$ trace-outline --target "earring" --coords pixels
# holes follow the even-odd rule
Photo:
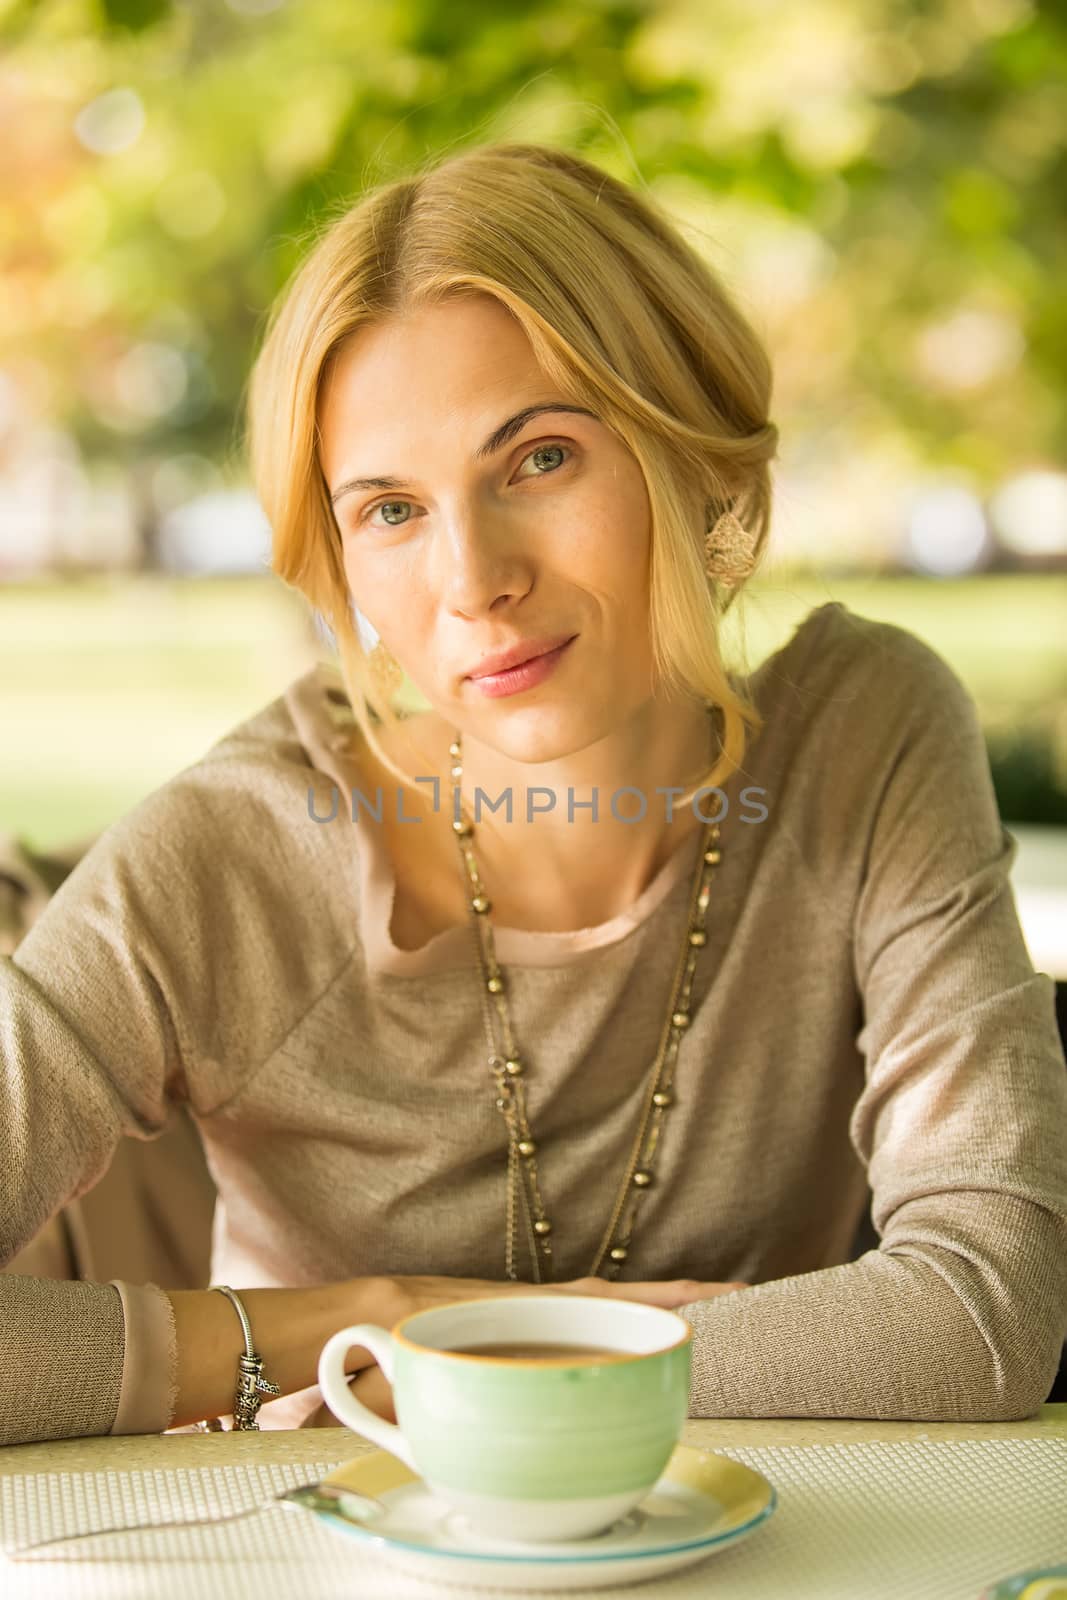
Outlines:
[[[375,645],[368,659],[369,672],[378,695],[386,704],[391,704],[393,695],[403,680],[403,671],[395,659],[379,640]]]
[[[750,576],[756,565],[755,540],[733,513],[727,511],[720,516],[705,536],[705,572],[725,588],[733,588]]]

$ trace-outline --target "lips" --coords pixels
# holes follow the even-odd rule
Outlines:
[[[556,650],[575,636],[569,635],[559,635],[550,638],[524,641],[495,654],[485,657],[479,665],[467,675],[471,680],[501,673]]]

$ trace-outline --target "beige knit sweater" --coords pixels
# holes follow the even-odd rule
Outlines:
[[[915,636],[830,603],[813,612],[750,680],[766,724],[733,780],[676,1093],[623,1278],[751,1281],[755,1287],[684,1308],[695,1332],[690,1414],[1004,1420],[1031,1414],[1047,1395],[1067,1327],[1067,1074],[1054,1020],[1054,983],[1029,963],[1008,880],[1016,844],[1000,823],[974,704],[951,669]],[[212,1277],[238,1286],[303,1285],[384,1272],[504,1278],[505,1131],[489,1088],[470,927],[453,927],[412,952],[392,944],[390,861],[365,807],[352,825],[351,713],[336,669],[323,663],[110,827],[60,887],[12,956],[0,958],[0,1263],[10,1260],[58,1208],[99,1179],[122,1135],[151,1140],[176,1100],[189,1102],[219,1191]],[[528,1106],[561,1279],[587,1274],[628,1157],[683,931],[698,836],[691,834],[627,912],[596,928],[558,934],[495,928],[517,1035],[530,1062]],[[167,1298],[152,1285],[59,1282],[0,1274],[0,1442],[165,1429],[173,1416],[175,1342]],[[312,1389],[263,1407],[263,1426],[299,1424],[321,1399]],[[852,1260],[869,1202],[878,1238]],[[766,819],[740,800],[744,787],[762,788]]]

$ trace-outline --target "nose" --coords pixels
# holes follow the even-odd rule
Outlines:
[[[440,517],[431,545],[431,583],[447,609],[457,615],[484,616],[504,596],[521,597],[531,585],[534,564],[532,553],[518,526],[501,511],[466,507]]]

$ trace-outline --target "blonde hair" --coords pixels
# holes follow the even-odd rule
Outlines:
[[[763,725],[753,702],[730,681],[721,655],[718,623],[738,595],[705,576],[703,535],[722,510],[731,509],[754,536],[758,558],[767,542],[777,430],[768,418],[772,368],[761,342],[718,278],[648,198],[572,153],[540,144],[509,142],[476,146],[413,175],[372,188],[355,205],[322,223],[313,246],[274,306],[248,388],[248,444],[255,489],[273,529],[272,571],[301,593],[332,631],[357,725],[382,764],[416,793],[413,778],[381,750],[371,717],[391,728],[404,718],[376,680],[353,613],[338,531],[318,453],[317,407],[330,360],[350,336],[391,316],[460,296],[489,295],[508,308],[525,330],[541,369],[567,400],[593,410],[627,444],[645,476],[651,511],[650,632],[654,674],[671,692],[689,693],[719,708],[719,751],[712,768],[683,798],[724,783],[741,765],[748,735]]]

